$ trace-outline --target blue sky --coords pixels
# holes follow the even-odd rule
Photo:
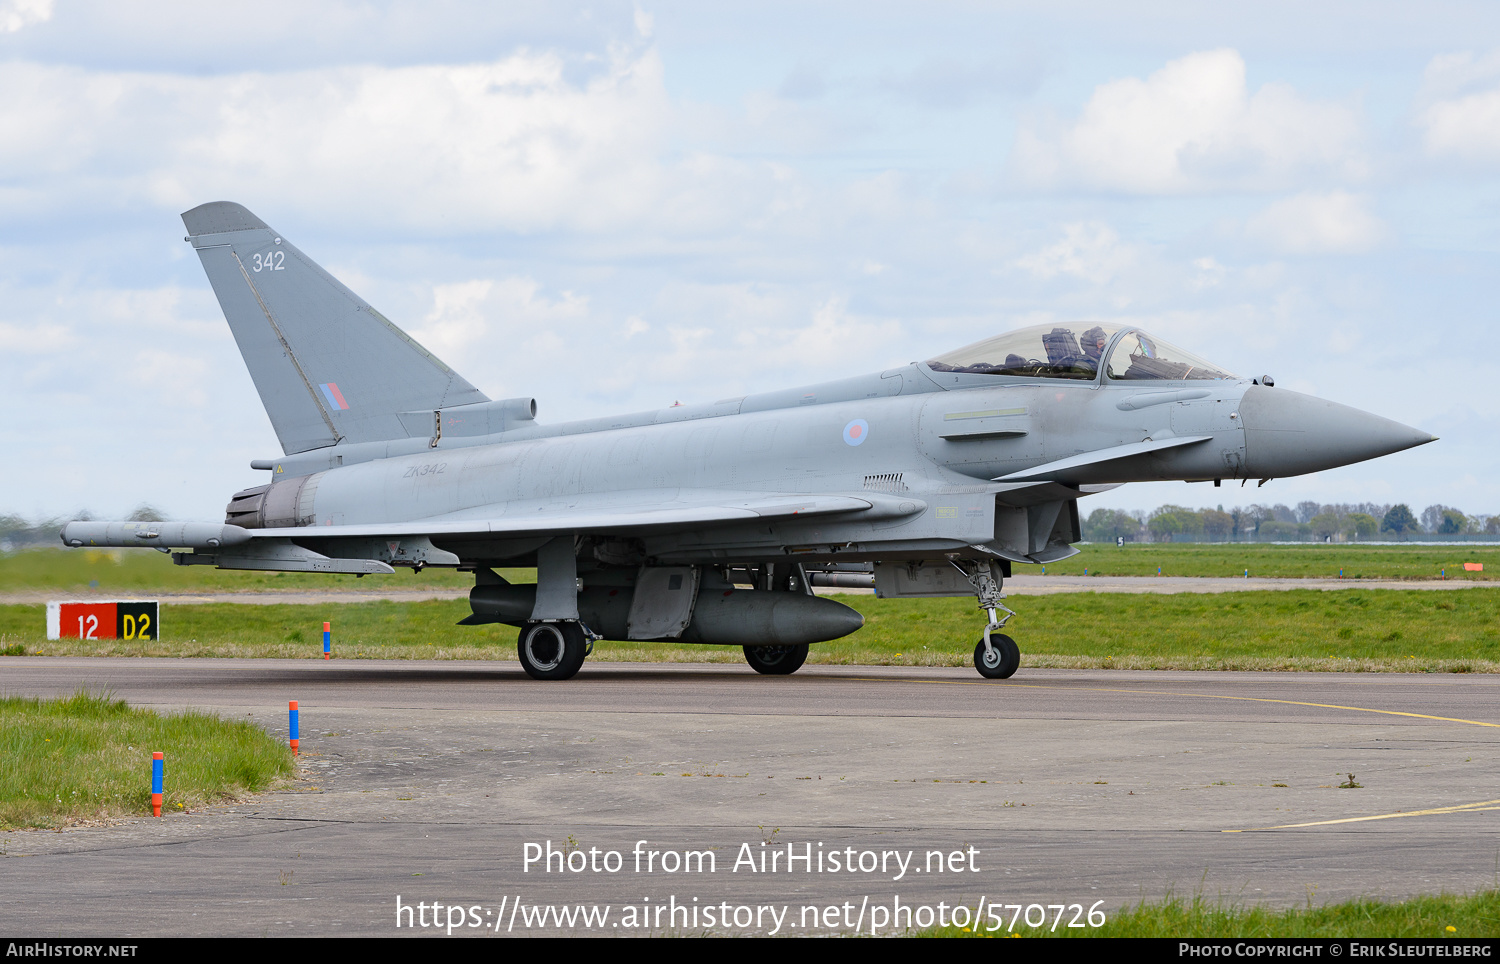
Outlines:
[[[1471,513],[1500,513],[1500,395],[1493,391],[1500,245],[1500,8],[1481,3],[1395,4],[1075,4],[261,3],[232,14],[207,4],[0,1],[0,383],[3,443],[16,457],[0,485],[0,512],[119,515],[145,500],[180,518],[216,518],[233,490],[263,481],[247,464],[279,450],[177,214],[209,199],[244,203],[492,396],[535,395],[543,421],[629,411],[813,382],[926,358],[1015,326],[1082,319],[1142,325],[1230,370],[1376,412],[1441,436],[1441,442],[1367,464],[1241,490],[1167,483],[1122,488],[1085,507],[1365,501],[1453,504]]]

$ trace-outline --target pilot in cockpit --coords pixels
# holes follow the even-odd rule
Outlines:
[[[1102,356],[1108,341],[1108,335],[1103,327],[1096,326],[1084,332],[1081,338],[1081,349],[1095,371],[1102,363]]]

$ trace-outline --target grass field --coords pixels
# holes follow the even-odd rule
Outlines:
[[[150,815],[152,752],[165,753],[164,811],[178,811],[264,789],[293,772],[290,750],[250,723],[225,721],[210,714],[190,712],[162,716],[98,694],[81,693],[57,700],[0,698],[0,828],[60,827],[126,815]]]
[[[1021,644],[1024,666],[1153,669],[1293,669],[1297,670],[1500,672],[1500,589],[1477,588],[1454,592],[1379,590],[1304,590],[1172,595],[1071,593],[1011,599],[1019,614],[1006,628]],[[321,658],[321,622],[333,623],[336,657],[515,660],[516,629],[502,626],[461,627],[454,624],[470,612],[465,599],[418,602],[382,601],[320,605],[163,604],[160,641],[46,641],[43,606],[0,605],[0,650],[11,654],[270,657]],[[882,600],[868,594],[833,597],[863,613],[867,626],[848,638],[812,646],[811,663],[897,665],[969,665],[983,624],[979,612],[968,599]],[[633,643],[599,643],[593,660],[742,662],[739,648]]]
[[[221,570],[206,566],[175,566],[167,555],[155,551],[134,549],[58,549],[36,549],[0,554],[0,593],[27,590],[50,590],[70,592],[98,591],[106,596],[145,592],[175,593],[234,591],[256,592],[310,590],[333,591],[359,589],[440,587],[468,589],[473,586],[473,575],[446,569],[430,568],[415,576],[409,572],[361,577],[352,575],[258,572]]]
[[[1159,567],[1163,576],[1242,576],[1248,568],[1250,576],[1270,578],[1338,578],[1342,569],[1345,579],[1423,580],[1444,578],[1489,581],[1500,579],[1500,546],[1459,544],[1416,546],[1403,545],[1309,544],[1154,544],[1084,545],[1077,556],[1045,567],[1048,574],[1081,575],[1120,576],[1155,576]],[[1483,571],[1465,571],[1463,563],[1482,563]],[[1017,567],[1016,572],[1037,573],[1041,567]]]
[[[1119,548],[1112,545],[1084,545],[1077,557],[1044,567],[1049,574],[1129,576],[1163,575],[1237,577],[1249,569],[1251,576],[1285,578],[1337,578],[1341,568],[1348,579],[1438,579],[1445,570],[1447,578],[1489,581],[1500,579],[1500,546],[1445,545],[1425,546],[1212,544],[1134,544]],[[150,592],[240,591],[253,592],[303,590],[444,588],[467,589],[473,585],[472,575],[441,569],[368,576],[228,571],[199,566],[177,567],[162,553],[142,550],[66,550],[62,548],[30,550],[0,555],[0,593],[33,590],[119,594]],[[1041,574],[1042,566],[1016,566],[1016,573]],[[1483,572],[1464,571],[1464,562],[1484,564]]]
[[[1450,593],[1345,590],[1156,595],[1078,593],[1014,599],[1019,615],[1006,627],[1022,646],[1025,666],[1209,669],[1500,671],[1500,591],[1500,587]],[[515,629],[454,626],[469,610],[464,600],[264,606],[221,605],[175,606],[163,602],[163,640],[143,643],[45,641],[42,606],[0,606],[0,654],[319,657],[322,621],[333,621],[338,657],[515,660]],[[1077,558],[1046,567],[1049,574],[1148,575],[1206,575],[1336,576],[1341,565],[1347,578],[1413,579],[1434,577],[1445,567],[1454,578],[1493,578],[1500,570],[1500,546],[1155,545],[1088,546]],[[0,591],[49,590],[121,595],[203,591],[285,591],[430,587],[468,588],[473,577],[445,570],[368,577],[236,572],[173,565],[159,552],[33,549],[0,557]],[[882,600],[867,595],[837,597],[866,616],[866,627],[849,638],[813,646],[811,662],[851,664],[968,665],[982,624],[970,599]],[[739,648],[601,642],[592,659],[741,662]],[[1463,561],[1486,562],[1483,573],[1463,572]],[[527,582],[530,572],[506,570],[507,577]]]
[[[1493,938],[1500,935],[1500,891],[1492,890],[1469,896],[1423,896],[1400,902],[1361,900],[1298,909],[1274,910],[1201,899],[1146,902],[1108,914],[1103,927],[1067,927],[1070,917],[1063,917],[1055,931],[1050,929],[1056,912],[1047,911],[1045,927],[1007,926],[988,932],[994,921],[988,918],[977,928],[946,927],[924,932],[921,937],[1058,937],[1245,938],[1313,937],[1355,939],[1422,938],[1428,939]],[[1009,925],[1019,912],[1008,907],[1001,923]]]

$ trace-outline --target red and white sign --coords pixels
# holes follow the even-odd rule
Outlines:
[[[51,640],[64,639],[97,640],[116,639],[159,639],[159,606],[158,601],[128,600],[82,602],[66,601],[52,601],[47,604],[47,638]]]

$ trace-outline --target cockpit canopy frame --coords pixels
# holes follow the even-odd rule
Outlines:
[[[986,375],[1030,379],[1064,379],[1078,381],[1099,381],[1102,369],[1106,381],[1190,381],[1234,379],[1239,378],[1193,354],[1134,327],[1085,322],[1068,325],[1043,325],[1018,329],[951,351],[924,363],[933,372]]]

